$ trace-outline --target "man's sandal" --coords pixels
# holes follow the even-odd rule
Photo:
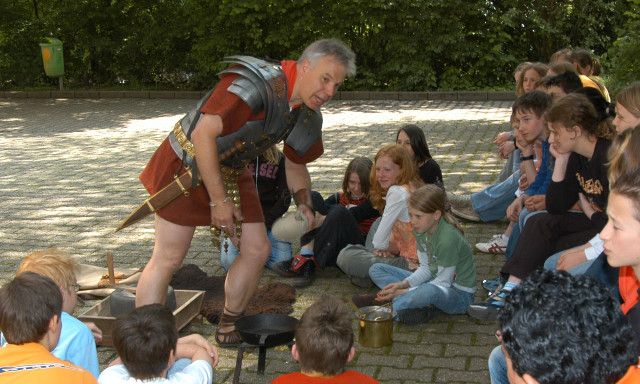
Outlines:
[[[215,338],[220,347],[236,347],[241,344],[242,340],[234,325],[235,321],[239,319],[244,316],[244,311],[240,312],[234,312],[224,308],[218,327],[216,331]],[[222,331],[219,329],[223,327],[225,328],[234,327],[226,331]]]

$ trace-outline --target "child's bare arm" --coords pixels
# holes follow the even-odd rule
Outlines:
[[[203,337],[197,334],[192,334],[178,339],[176,351],[176,360],[180,358],[188,358],[193,361],[198,360],[205,360],[214,368],[218,362],[218,356],[217,349],[213,346]]]

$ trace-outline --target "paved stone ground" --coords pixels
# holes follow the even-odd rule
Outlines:
[[[76,256],[83,262],[105,267],[107,250],[114,253],[117,267],[143,267],[150,256],[153,245],[153,220],[149,219],[117,233],[113,230],[147,195],[137,178],[150,156],[180,116],[194,104],[194,100],[128,99],[0,99],[0,214],[2,218],[0,229],[0,284],[12,276],[22,258],[33,251],[55,246]],[[459,193],[476,192],[491,184],[503,165],[491,143],[496,133],[508,129],[509,101],[464,102],[460,101],[334,101],[324,108],[325,154],[309,167],[315,188],[324,194],[337,191],[346,164],[354,156],[374,156],[378,148],[394,140],[396,130],[404,124],[414,123],[424,128],[432,154],[442,168],[447,189]],[[394,325],[394,344],[384,348],[366,348],[356,344],[357,354],[350,366],[385,383],[488,383],[487,356],[496,343],[493,324],[479,322],[466,315],[442,315],[431,323],[419,326]],[[360,289],[352,286],[337,268],[329,268],[320,274],[312,286],[298,291],[293,315],[297,317],[323,292],[346,300]],[[257,349],[245,354],[241,382],[267,383],[280,374],[299,370],[286,347],[268,350],[265,376],[257,376]],[[194,263],[210,274],[223,274],[218,255],[211,248],[207,228],[198,229],[185,263]],[[505,223],[463,224],[470,244],[485,240],[504,229]],[[497,275],[504,256],[488,255],[474,251],[479,281]],[[236,350],[220,350],[221,359],[213,377],[216,383],[232,382]],[[214,327],[206,322],[185,327],[183,334],[197,332],[213,340]],[[99,357],[103,368],[115,356],[113,348],[99,347]],[[266,269],[260,282],[286,281]],[[485,292],[479,287],[477,298],[484,299]],[[87,302],[78,314],[96,303]]]

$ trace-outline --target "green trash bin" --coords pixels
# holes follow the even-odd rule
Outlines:
[[[43,63],[46,75],[50,77],[56,77],[63,76],[64,72],[63,49],[63,44],[60,40],[53,38],[45,38],[42,43],[39,44],[41,48]]]

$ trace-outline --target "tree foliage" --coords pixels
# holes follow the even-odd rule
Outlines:
[[[244,54],[275,59],[296,59],[308,43],[319,38],[332,37],[343,39],[357,54],[358,76],[345,84],[346,89],[403,91],[503,89],[512,87],[511,71],[521,61],[546,61],[555,50],[567,47],[585,47],[602,57],[616,40],[615,52],[610,53],[623,66],[628,64],[630,41],[637,42],[638,25],[629,12],[640,0],[531,0],[526,2],[513,0],[119,0],[5,0],[0,6],[0,88],[35,87],[56,82],[44,76],[38,43],[43,37],[52,36],[64,41],[65,81],[71,86],[109,86],[125,81],[137,87],[163,86],[176,88],[205,89],[215,83],[217,74],[224,66],[220,61],[227,54]]]
[[[611,81],[611,88],[614,92],[625,87],[634,81],[640,80],[640,63],[637,58],[640,57],[640,0],[626,0],[629,6],[628,10],[625,14],[625,20],[618,32],[618,37],[611,48],[608,53],[610,57],[608,68],[612,72]]]

